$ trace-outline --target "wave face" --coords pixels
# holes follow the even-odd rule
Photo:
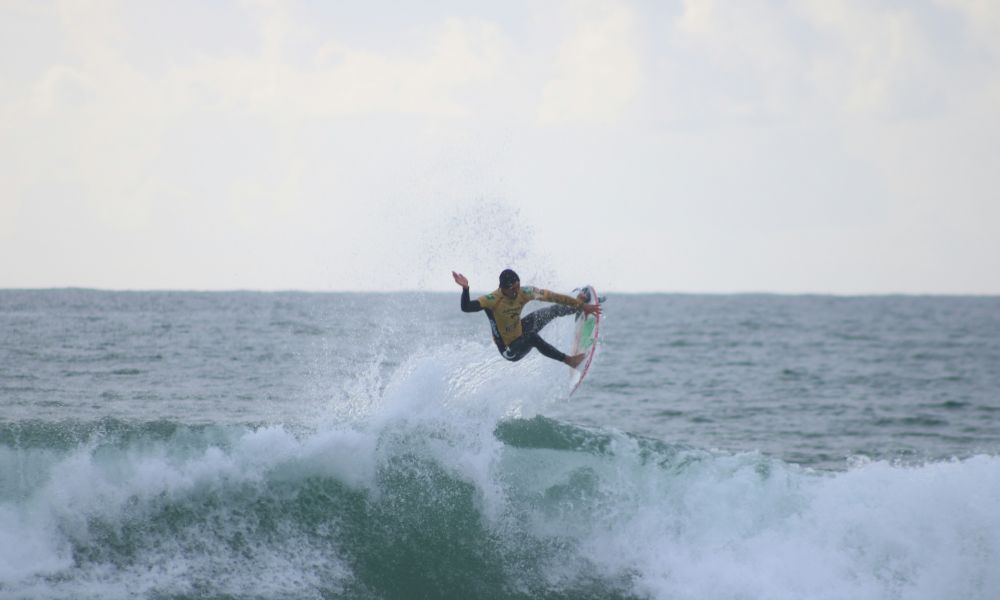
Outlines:
[[[83,292],[0,292],[0,423],[0,599],[306,599],[997,600],[1000,592],[1000,484],[997,299],[905,299],[625,297],[609,302],[598,363],[570,401],[565,366],[536,355],[514,364],[499,359],[480,315],[472,320],[458,310],[457,297]],[[560,340],[559,321],[545,328],[549,340]]]
[[[837,473],[811,471],[757,454],[714,453],[537,417],[503,419],[488,431],[476,431],[460,419],[391,419],[374,426],[293,431],[281,426],[192,426],[167,422],[23,423],[3,429],[0,450],[0,596],[60,598],[441,598],[884,599],[995,598],[1000,586],[1000,458],[985,456],[909,467],[870,461]]]

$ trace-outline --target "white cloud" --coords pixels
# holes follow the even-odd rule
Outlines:
[[[48,28],[34,43],[63,50],[35,74],[0,70],[12,87],[0,96],[0,181],[3,186],[0,233],[2,256],[34,255],[48,266],[35,270],[0,269],[27,285],[121,285],[198,287],[285,286],[291,265],[311,265],[326,254],[345,253],[360,242],[391,243],[378,229],[386,187],[400,169],[395,165],[407,151],[413,163],[419,160],[421,136],[392,140],[403,132],[398,119],[407,118],[407,130],[431,121],[465,121],[472,113],[469,93],[488,87],[505,62],[510,46],[496,26],[476,18],[449,18],[412,33],[405,48],[355,48],[308,30],[308,22],[284,3],[246,5],[256,25],[256,45],[179,54],[162,69],[145,69],[136,36],[124,35],[127,4],[64,2],[37,16]],[[315,272],[312,287],[327,274],[344,285],[365,286],[364,267],[343,262]],[[288,49],[307,35],[315,42],[303,56]],[[251,269],[234,267],[240,260],[258,263]],[[128,25],[149,27],[148,19],[133,19]],[[261,249],[276,244],[281,250],[261,254]]]
[[[469,109],[462,104],[460,96],[467,86],[488,84],[503,67],[507,44],[495,26],[476,20],[448,19],[440,29],[426,32],[422,46],[397,54],[352,48],[336,40],[329,40],[316,50],[313,60],[304,65],[284,59],[281,49],[298,34],[279,10],[276,16],[261,17],[261,26],[265,49],[259,54],[207,57],[196,64],[174,69],[167,84],[176,97],[195,107],[204,99],[213,110],[242,111],[270,118],[333,118],[382,113],[396,113],[449,118],[469,116]]]
[[[956,12],[962,16],[967,34],[965,41],[971,48],[974,59],[966,62],[979,64],[948,65],[949,67],[973,71],[968,82],[973,88],[982,92],[977,98],[978,102],[986,106],[977,108],[995,112],[1000,104],[1000,4],[991,0],[934,0],[938,5]],[[986,61],[978,57],[983,53],[990,58]]]
[[[296,24],[281,4],[266,4],[257,10],[261,52],[235,55],[204,55],[194,63],[174,65],[160,77],[136,69],[122,33],[120,4],[65,2],[58,5],[58,23],[52,23],[53,35],[64,39],[68,51],[62,60],[47,67],[39,79],[21,84],[0,108],[5,137],[4,154],[10,161],[4,169],[9,208],[27,196],[31,189],[60,182],[112,226],[131,229],[150,225],[152,190],[177,189],[180,182],[148,179],[163,174],[162,163],[179,158],[168,142],[169,132],[197,123],[209,136],[220,122],[241,114],[253,120],[243,123],[264,133],[277,130],[284,140],[277,149],[283,183],[265,184],[253,173],[226,186],[230,194],[291,199],[300,193],[304,166],[295,148],[303,141],[287,137],[302,134],[300,123],[313,119],[334,119],[384,113],[407,114],[425,118],[459,118],[470,115],[460,96],[466,86],[486,84],[501,68],[507,48],[497,28],[484,21],[449,19],[438,29],[425,32],[421,45],[410,52],[394,54],[353,49],[331,40],[316,49],[314,59],[304,65],[285,58],[283,49],[297,34]],[[238,208],[239,222],[250,223],[249,210]],[[272,204],[256,200],[257,209]],[[239,198],[230,198],[231,205],[240,206]],[[275,200],[274,207],[280,211],[282,200]]]
[[[584,13],[576,16],[578,23],[575,30],[562,44],[555,59],[555,74],[544,87],[538,118],[540,123],[546,125],[570,123],[581,124],[616,124],[631,106],[640,89],[642,76],[637,40],[636,18],[629,6],[620,3],[580,5]]]
[[[956,11],[963,16],[974,37],[976,43],[992,52],[995,59],[1000,59],[1000,4],[992,0],[934,0],[935,3],[952,10]]]
[[[546,267],[628,289],[740,289],[883,291],[975,288],[974,273],[981,272],[982,289],[1000,290],[994,256],[1000,256],[997,180],[1000,4],[970,0],[936,0],[931,3],[685,1],[681,7],[654,3],[476,4],[381,17],[368,4],[346,11],[324,3],[189,4],[178,17],[171,3],[73,2],[3,4],[0,33],[30,28],[0,60],[0,261],[1,285],[63,284],[163,287],[390,287],[437,284],[420,272],[462,257],[481,234],[451,240],[438,224],[489,198],[512,215],[499,229],[533,228],[534,234],[510,246],[492,237],[474,262],[489,272],[491,256],[506,256],[541,273]],[[603,230],[600,247],[580,247],[574,233]],[[860,274],[876,255],[892,266]],[[34,265],[7,264],[24,255],[39,257]],[[493,213],[483,214],[475,229],[489,228]]]
[[[829,40],[830,48],[819,56],[810,68],[811,80],[820,95],[837,100],[840,109],[850,113],[881,113],[905,111],[915,84],[935,80],[927,77],[927,70],[937,68],[937,61],[921,26],[904,7],[880,7],[858,2],[843,2],[833,3],[812,0],[798,4],[798,8],[819,34]]]
[[[673,22],[664,45],[669,49],[670,67],[673,78],[681,77],[685,81],[672,81],[671,90],[678,98],[689,97],[686,103],[672,102],[672,109],[679,115],[708,114],[726,119],[769,118],[774,115],[789,116],[802,94],[802,84],[798,81],[809,57],[788,33],[794,29],[793,15],[775,3],[765,2],[720,3],[716,0],[684,0],[682,13]]]
[[[942,110],[949,98],[962,102],[991,87],[990,81],[1000,81],[1000,74],[979,72],[975,77],[955,49],[947,29],[936,22],[937,15],[926,7],[847,0],[837,2],[810,0],[788,4],[769,2],[722,3],[715,0],[685,0],[681,14],[675,19],[666,45],[672,52],[671,87],[685,103],[673,97],[670,107],[679,116],[701,114],[737,119],[791,120],[907,117]],[[974,16],[977,31],[988,32],[996,10],[981,5]],[[938,0],[943,3],[964,3],[964,0]]]

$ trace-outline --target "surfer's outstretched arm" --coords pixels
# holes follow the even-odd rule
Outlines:
[[[561,294],[540,288],[530,288],[530,293],[534,299],[555,303],[581,310],[587,315],[594,314],[601,315],[601,309],[599,304],[587,304],[582,294],[575,297]]]
[[[461,303],[461,310],[468,313],[477,312],[484,310],[483,308],[478,300],[470,300],[469,287],[464,287],[462,292]]]
[[[456,283],[462,287],[461,306],[461,310],[464,312],[478,312],[484,309],[477,300],[473,301],[470,299],[468,279],[463,275],[453,271],[452,274]]]

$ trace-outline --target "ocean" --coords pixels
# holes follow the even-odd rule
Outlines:
[[[597,356],[582,387],[569,398],[569,368],[534,353],[517,364],[499,358],[483,314],[462,314],[455,293],[234,293],[0,290],[0,598],[200,598],[806,600],[995,600],[1000,597],[1000,297],[974,297],[613,294],[607,298]],[[565,351],[572,334],[572,316],[543,329],[543,337]]]

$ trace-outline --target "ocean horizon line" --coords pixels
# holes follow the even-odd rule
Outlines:
[[[391,289],[321,289],[299,288],[185,288],[105,287],[68,285],[68,286],[0,287],[0,293],[19,292],[64,292],[71,291],[82,292],[135,294],[154,293],[217,294],[308,294],[380,295],[412,294],[443,295],[459,294],[458,290],[405,288]],[[1000,298],[1000,292],[924,292],[904,291],[882,292],[799,291],[737,290],[725,291],[612,289],[600,289],[601,294],[639,296],[696,296],[713,297],[736,296],[769,297],[890,298]],[[488,291],[484,286],[480,291]]]

